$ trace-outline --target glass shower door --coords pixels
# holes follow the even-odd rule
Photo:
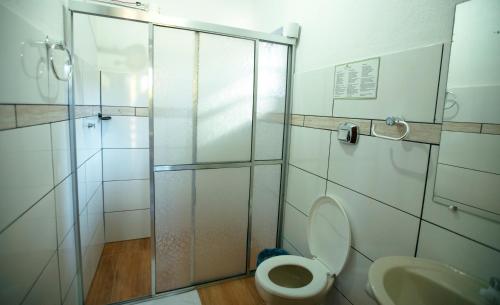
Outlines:
[[[156,268],[157,292],[165,291],[245,273],[247,246],[253,99],[254,75],[254,41],[168,28],[155,27],[154,32],[154,133],[154,155],[155,175]]]
[[[257,254],[264,248],[275,247],[277,238],[282,169],[288,54],[288,47],[284,45],[178,29],[154,26],[154,33],[153,146],[154,188],[155,192],[156,292],[162,292],[244,274],[255,268]]]

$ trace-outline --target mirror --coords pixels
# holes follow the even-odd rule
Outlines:
[[[459,210],[493,219],[499,219],[500,211],[500,78],[500,0],[473,0],[457,5],[456,9],[447,84],[447,91],[443,114],[443,125],[434,192],[434,201],[448,205],[451,210]]]

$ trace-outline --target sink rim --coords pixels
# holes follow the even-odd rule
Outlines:
[[[435,272],[441,271],[445,274],[458,277],[486,288],[488,285],[485,281],[470,275],[454,267],[447,264],[428,259],[405,256],[386,256],[378,259],[370,265],[368,276],[368,285],[370,293],[377,303],[385,305],[396,305],[389,295],[384,286],[384,278],[388,271],[398,268],[419,269],[430,269]],[[471,299],[459,291],[454,289],[453,291],[461,296],[465,299]]]

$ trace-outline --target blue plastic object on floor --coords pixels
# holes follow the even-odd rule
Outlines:
[[[265,249],[258,254],[257,261],[257,267],[264,261],[269,258],[276,256],[285,255],[289,255],[289,253],[285,250],[281,248],[272,248],[270,249]]]

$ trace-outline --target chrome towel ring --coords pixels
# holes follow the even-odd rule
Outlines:
[[[59,80],[64,81],[68,81],[72,75],[73,69],[73,62],[72,55],[68,48],[67,48],[63,42],[54,42],[50,40],[48,36],[42,41],[37,41],[33,43],[36,45],[43,45],[46,47],[47,55],[49,59],[51,68],[55,76]],[[59,75],[55,66],[53,54],[54,50],[61,50],[65,52],[68,58],[64,66],[66,72],[64,76]]]
[[[63,81],[67,81],[70,79],[72,72],[73,68],[73,64],[72,55],[68,48],[61,42],[53,43],[49,43],[47,42],[48,49],[49,51],[49,55],[50,65],[54,74],[57,79]],[[65,70],[67,69],[66,75],[64,76],[60,76],[55,66],[54,60],[53,53],[55,49],[60,50],[67,52],[66,53],[68,58],[66,63],[65,64]]]
[[[408,123],[401,118],[397,117],[389,116],[391,117],[387,117],[385,121],[386,125],[390,126],[397,125],[402,125],[405,129],[404,134],[399,137],[394,137],[382,135],[378,134],[375,130],[375,125],[376,124],[372,123],[371,133],[376,137],[382,138],[395,141],[402,140],[408,136],[410,132],[410,127]]]

